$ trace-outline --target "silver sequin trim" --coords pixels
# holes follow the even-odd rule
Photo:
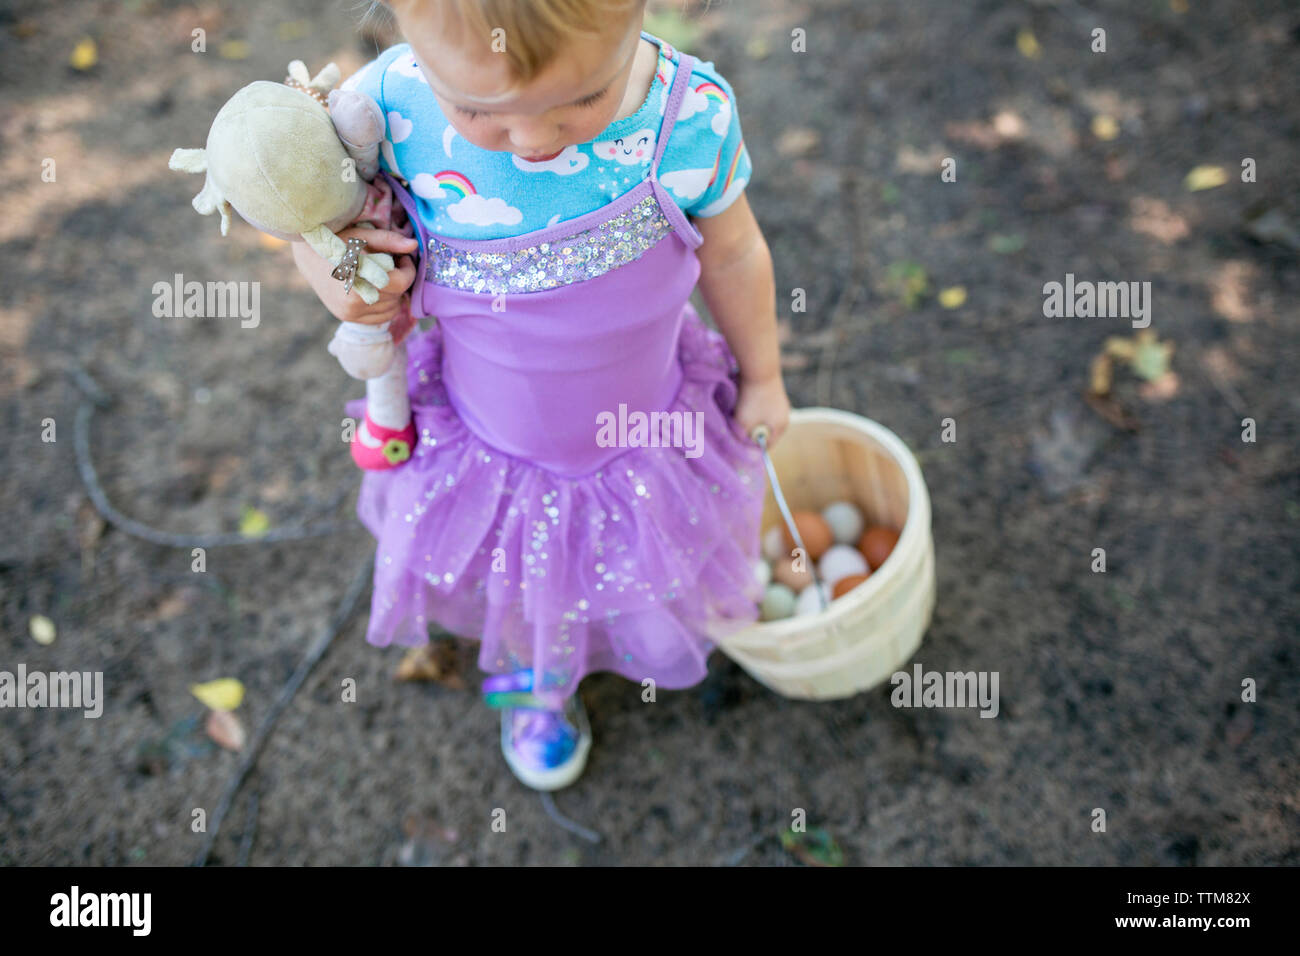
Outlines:
[[[487,294],[536,292],[594,278],[637,259],[663,239],[673,229],[652,192],[619,215],[570,236],[509,252],[481,252],[458,249],[435,237],[429,239],[428,278],[437,284],[463,290]]]

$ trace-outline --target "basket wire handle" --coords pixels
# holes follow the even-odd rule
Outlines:
[[[809,564],[819,602],[823,611],[829,607],[824,587],[816,566],[804,545],[785,498],[773,463],[766,447],[771,430],[764,424],[758,424],[751,432],[751,437],[760,447],[765,467],[777,505],[787,528],[798,549],[802,552]]]

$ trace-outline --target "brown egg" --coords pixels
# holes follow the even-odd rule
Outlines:
[[[891,528],[880,526],[872,526],[865,531],[858,546],[873,571],[877,570],[889,556],[899,539],[899,533]]]
[[[792,516],[810,558],[814,560],[820,559],[823,554],[834,542],[832,531],[822,515],[814,511],[793,511]],[[794,549],[795,543],[788,530],[783,528],[787,549]]]
[[[870,573],[865,574],[850,575],[841,579],[833,586],[832,598],[838,598],[866,580],[870,577]]]
[[[794,566],[794,558],[786,557],[779,560],[773,564],[773,576],[774,580],[789,587],[797,594],[813,582],[812,574],[807,560],[802,561],[801,565],[805,570],[796,570]]]

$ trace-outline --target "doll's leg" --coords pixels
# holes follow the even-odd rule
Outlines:
[[[395,359],[389,369],[379,376],[366,381],[366,408],[365,419],[357,429],[351,448],[352,457],[358,466],[367,470],[383,470],[398,466],[407,460],[414,449],[415,433],[407,390],[405,345],[396,347]]]
[[[388,370],[378,377],[366,380],[367,411],[371,420],[377,425],[389,429],[403,429],[409,421],[411,413],[407,388],[407,358],[405,344],[396,347],[394,359]]]

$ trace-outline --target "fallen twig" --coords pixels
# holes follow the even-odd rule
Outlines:
[[[558,810],[550,793],[542,790],[540,794],[542,804],[548,815],[560,827],[592,843],[599,843],[603,841],[603,837],[597,832],[584,827],[562,815]]]
[[[285,525],[256,536],[239,533],[195,534],[178,534],[155,529],[121,513],[110,503],[99,481],[92,461],[90,449],[90,425],[95,407],[107,408],[113,401],[83,368],[73,366],[68,370],[88,399],[77,407],[74,430],[74,448],[79,474],[95,508],[104,519],[123,532],[158,545],[183,548],[262,544],[309,538],[331,534],[354,527],[354,523],[328,522],[309,525],[301,524]],[[328,507],[331,511],[347,494],[349,489],[344,489]]]
[[[329,625],[307,652],[294,672],[282,688],[278,696],[241,755],[241,759],[209,821],[209,827],[204,844],[194,861],[195,866],[205,865],[223,822],[245,778],[255,763],[275,722],[294,696],[311,671],[323,656],[350,615],[355,605],[369,582],[373,559],[371,554],[358,569]]]

